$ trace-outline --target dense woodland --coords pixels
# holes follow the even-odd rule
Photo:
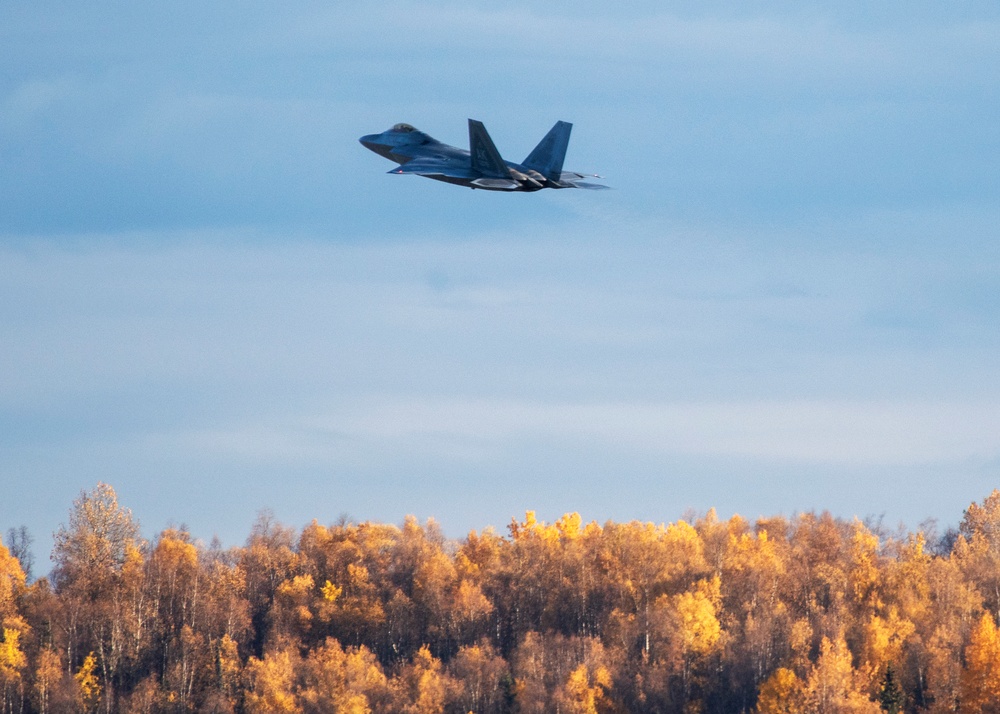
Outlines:
[[[297,532],[262,514],[242,548],[205,547],[183,529],[168,529],[148,543],[109,485],[101,484],[78,498],[55,538],[52,574],[31,582],[21,565],[30,555],[25,531],[11,531],[0,549],[0,690],[3,712],[175,712],[461,714],[616,712],[1000,712],[1000,490],[967,509],[958,532],[942,538],[926,533],[893,532],[814,513],[749,522],[738,516],[722,522],[712,513],[666,525],[636,522],[584,524],[575,512],[547,525],[529,513],[502,535],[489,530],[450,542],[435,524],[314,523]]]

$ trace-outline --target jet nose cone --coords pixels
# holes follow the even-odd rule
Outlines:
[[[392,158],[391,154],[393,150],[393,146],[385,142],[385,137],[380,134],[373,134],[360,137],[359,142],[368,149],[381,156],[388,158]]]

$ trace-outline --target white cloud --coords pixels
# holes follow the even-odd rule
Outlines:
[[[917,467],[990,461],[1000,458],[1000,404],[968,402],[861,401],[649,402],[565,403],[476,398],[436,398],[401,400],[373,397],[314,417],[288,414],[251,425],[232,424],[203,430],[186,430],[154,434],[146,444],[153,449],[200,453],[207,459],[235,459],[248,463],[372,466],[373,461],[393,462],[400,458],[483,465],[537,444],[548,444],[571,453],[628,453],[627,460],[693,458],[705,460],[745,459],[761,463],[794,463],[807,467],[828,466],[866,470],[888,467]]]
[[[755,459],[861,466],[910,465],[996,458],[1000,453],[1000,435],[994,427],[1000,420],[1000,405],[959,403],[769,401],[741,403],[615,403],[559,404],[462,399],[378,403],[308,422],[311,427],[383,447],[432,448],[438,443],[479,444],[489,453],[520,440],[554,440],[584,449],[632,449],[654,454],[708,457],[745,457]]]

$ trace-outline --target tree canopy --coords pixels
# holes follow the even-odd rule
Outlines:
[[[240,712],[440,714],[687,712],[1000,712],[1000,490],[969,506],[956,535],[941,539],[922,532],[890,534],[822,512],[748,521],[736,515],[723,522],[715,514],[669,523],[587,523],[575,512],[547,524],[529,512],[503,535],[488,529],[449,541],[434,522],[309,524],[299,532],[262,513],[241,547],[205,546],[184,529],[166,528],[148,543],[110,485],[102,484],[78,497],[55,539],[52,575],[30,582],[17,555],[28,557],[23,530],[13,552],[0,542],[0,712]]]

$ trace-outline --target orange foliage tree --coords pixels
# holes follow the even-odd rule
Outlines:
[[[589,523],[573,512],[547,524],[529,511],[502,536],[488,528],[453,542],[434,523],[408,518],[400,525],[340,521],[327,526],[314,522],[297,532],[262,513],[242,547],[205,546],[184,529],[168,528],[147,543],[110,486],[101,484],[75,501],[67,523],[56,532],[53,573],[30,584],[17,559],[0,543],[0,691],[3,711],[28,714],[71,711],[164,714],[199,712],[521,714],[559,712],[877,712],[881,706],[910,714],[963,711],[1000,714],[1000,638],[996,626],[1000,601],[1000,491],[968,507],[955,540],[937,541],[923,532],[888,534],[823,512],[748,521],[738,516],[722,521],[713,513],[670,523]]]

